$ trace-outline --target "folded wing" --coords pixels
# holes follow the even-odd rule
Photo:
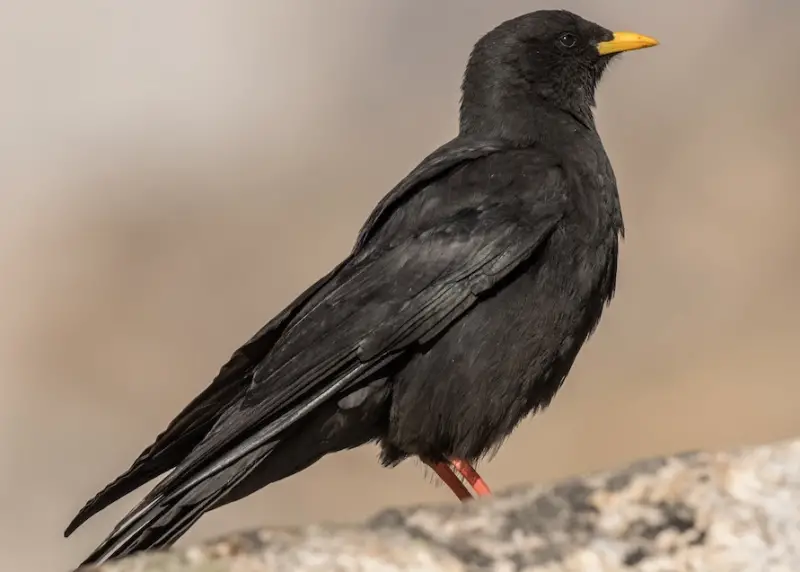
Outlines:
[[[88,560],[94,561],[172,542],[265,457],[287,427],[300,423],[312,409],[363,381],[445,330],[481,298],[526,266],[554,230],[563,213],[560,201],[537,203],[535,211],[489,200],[484,204],[459,211],[456,215],[385,250],[366,251],[350,260],[323,295],[312,298],[302,316],[288,326],[265,360],[254,369],[252,381],[239,400],[224,412],[202,441],[116,528]]]

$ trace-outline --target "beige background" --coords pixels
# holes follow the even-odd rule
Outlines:
[[[60,533],[84,500],[124,468],[190,397],[206,384],[234,348],[349,250],[358,228],[376,201],[421,158],[455,132],[459,77],[472,42],[503,19],[557,2],[453,0],[340,0],[112,2],[42,2],[15,0],[0,7],[0,388],[0,569],[29,571],[67,570],[103,537],[134,497],[93,520],[68,541]],[[800,209],[800,44],[795,40],[800,3],[732,0],[650,2],[585,0],[561,3],[609,27],[654,35],[662,41],[660,48],[628,55],[610,70],[600,90],[598,121],[619,178],[628,235],[623,251],[618,296],[551,410],[524,425],[483,472],[496,489],[518,482],[539,482],[670,451],[756,442],[800,433],[798,372]],[[454,502],[414,461],[392,471],[379,468],[372,448],[333,457],[234,506],[207,516],[187,537],[187,541],[254,524],[357,519],[390,505],[428,501]]]

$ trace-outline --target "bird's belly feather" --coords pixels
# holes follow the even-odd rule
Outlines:
[[[607,248],[608,241],[593,244],[551,243],[537,265],[522,273],[492,296],[481,301],[423,352],[414,357],[394,378],[389,432],[384,441],[385,460],[391,463],[393,454],[400,458],[406,453],[428,457],[435,451],[446,451],[449,455],[470,459],[482,456],[498,445],[525,416],[548,405],[566,376],[585,340],[597,324],[610,292],[605,292],[612,257],[616,257],[615,238],[613,248]]]

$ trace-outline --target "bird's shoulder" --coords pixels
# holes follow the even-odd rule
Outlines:
[[[543,210],[551,211],[566,208],[569,194],[570,174],[557,154],[542,146],[517,147],[501,142],[492,142],[482,147],[482,153],[467,157],[457,151],[448,162],[444,160],[438,164],[447,167],[429,171],[425,176],[413,175],[422,168],[417,168],[409,177],[415,181],[410,185],[400,184],[401,193],[389,201],[384,200],[362,230],[354,253],[376,249],[380,250],[446,225],[462,229],[466,234],[475,230],[469,228],[469,221],[485,225],[495,219],[498,223],[516,220],[539,220]]]
[[[354,253],[364,247],[382,228],[388,219],[420,191],[429,187],[455,170],[477,159],[491,155],[507,148],[507,143],[501,140],[456,137],[438,148],[426,157],[388,193],[377,204],[360,230],[354,248]]]

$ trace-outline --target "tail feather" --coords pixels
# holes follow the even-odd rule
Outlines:
[[[86,560],[87,564],[117,557],[151,547],[156,548],[167,546],[177,540],[205,512],[213,508],[258,466],[262,457],[270,455],[277,441],[275,433],[244,451],[235,459],[226,460],[219,466],[208,469],[207,460],[188,459],[214,428],[223,414],[231,409],[248,389],[253,368],[265,358],[286,328],[303,310],[308,300],[328,285],[344,265],[344,261],[300,295],[235,352],[210,385],[187,406],[125,472],[87,502],[63,533],[68,536],[91,517],[119,499],[167,471],[173,470],[112,532],[109,536]],[[205,468],[207,472],[187,484],[184,479]],[[190,465],[188,473],[183,472]]]
[[[246,375],[249,370],[249,362],[245,362],[241,354],[237,353],[221,371],[219,375],[209,387],[187,405],[184,409],[155,440],[152,444],[141,453],[128,470],[109,484],[86,503],[73,519],[64,531],[64,536],[68,537],[79,527],[94,515],[151,480],[176,467],[207,434],[226,406],[234,401],[246,388]]]
[[[149,495],[124,518],[101,544],[88,556],[81,566],[100,564],[108,560],[124,557],[138,551],[167,548],[176,541],[206,512],[247,477],[275,447],[276,442],[270,442],[253,451],[213,477],[195,484],[190,490],[184,490],[177,494],[168,492],[163,494]]]
[[[175,467],[180,460],[191,450],[191,445],[182,451],[175,451],[173,457],[167,463],[156,463],[145,457],[137,461],[131,468],[108,485],[87,502],[68,525],[64,532],[65,537],[69,536],[89,519],[118,500],[167,471]]]

